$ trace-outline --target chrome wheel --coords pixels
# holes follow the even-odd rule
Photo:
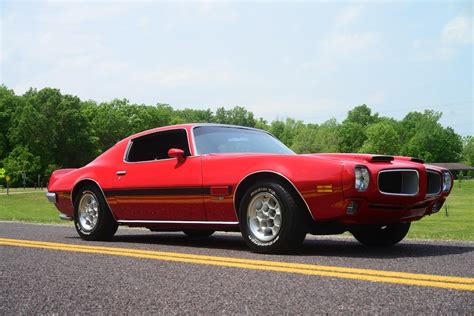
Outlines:
[[[78,209],[79,217],[79,222],[82,228],[85,232],[89,232],[93,230],[96,226],[98,221],[99,207],[97,199],[92,193],[86,192],[88,193],[84,193],[80,200]]]
[[[247,209],[247,223],[250,231],[259,241],[266,242],[272,240],[277,236],[281,228],[282,218],[280,205],[277,198],[272,194],[268,192],[261,192],[252,197]]]

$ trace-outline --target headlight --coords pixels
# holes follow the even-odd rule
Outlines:
[[[369,172],[367,168],[363,166],[356,166],[355,169],[355,187],[357,191],[366,191],[369,185],[370,177],[370,176]]]
[[[444,192],[448,192],[451,188],[452,186],[452,179],[451,175],[449,171],[444,171],[443,174],[443,190]]]

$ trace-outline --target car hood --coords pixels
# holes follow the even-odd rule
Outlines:
[[[312,160],[313,159],[337,162],[342,164],[349,163],[358,163],[362,164],[371,163],[396,163],[405,167],[410,166],[414,166],[425,163],[422,160],[417,158],[401,156],[395,156],[371,154],[345,153],[327,153],[305,154],[294,154],[286,155],[262,153],[212,153],[205,156],[214,157],[239,158],[248,157],[264,157],[268,158],[275,157],[286,157],[286,160],[292,161],[302,159],[306,160],[308,159]]]
[[[419,163],[424,164],[423,160],[417,158],[401,156],[380,155],[374,154],[367,154],[345,153],[323,153],[319,154],[313,154],[307,155],[314,157],[327,158],[340,161],[348,161],[365,163],[366,162],[385,162],[398,161]]]

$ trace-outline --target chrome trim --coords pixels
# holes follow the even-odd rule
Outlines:
[[[262,173],[266,172],[275,174],[282,177],[288,181],[299,195],[305,204],[309,213],[313,220],[317,220],[316,219],[313,215],[309,206],[304,198],[300,192],[297,188],[293,183],[292,181],[282,174],[278,172],[270,170],[259,170],[248,174],[241,179],[235,188],[233,196],[233,203],[237,218],[238,218],[238,211],[236,207],[236,203],[235,199],[236,193],[240,185],[246,178],[250,176],[258,173]]]
[[[49,202],[54,203],[58,202],[57,201],[57,197],[56,193],[52,192],[47,192],[46,194],[46,198],[47,198]]]
[[[441,191],[442,193],[443,183],[443,175],[435,171],[436,170],[427,169],[427,173],[432,173],[436,174],[440,176],[440,187],[438,192],[437,193],[433,193],[429,194],[427,193],[426,196],[429,197],[440,195]],[[428,183],[427,185],[427,191],[428,193]],[[428,179],[428,174],[427,176],[427,181]]]
[[[127,161],[128,155],[131,148],[134,140],[143,137],[154,134],[171,131],[180,130],[184,130],[186,133],[186,137],[188,144],[188,149],[191,155],[191,148],[189,142],[190,137],[189,136],[188,130],[186,128],[180,127],[182,128],[167,129],[156,131],[141,135],[129,140],[125,151],[124,152],[123,158],[123,162],[129,164],[143,163],[161,161],[175,159],[177,158],[172,158],[158,159],[142,161],[131,162]],[[189,156],[183,158],[193,157],[193,155]]]
[[[129,151],[133,142],[130,138],[125,149],[122,161],[125,163],[130,163],[126,161],[126,159],[128,156]]]
[[[418,170],[414,169],[386,169],[379,171],[379,172],[377,176],[377,188],[380,193],[385,195],[398,196],[414,196],[418,195],[420,185],[419,174]],[[402,171],[411,171],[416,173],[418,180],[417,192],[413,194],[393,193],[389,193],[381,191],[379,186],[380,180],[380,174],[384,173],[393,172],[399,172]]]
[[[198,155],[196,144],[194,132],[194,130],[196,126],[192,126],[191,131],[192,145],[194,153],[194,155]]]
[[[236,128],[245,129],[262,132],[267,134],[274,138],[282,144],[289,150],[294,154],[297,155],[293,151],[280,140],[275,136],[269,132],[264,130],[245,126],[233,125],[227,124],[199,123],[201,124],[196,124],[191,127],[191,132],[193,144],[194,154],[197,156],[201,156],[198,153],[195,140],[194,131],[195,128],[204,126],[215,127]]]
[[[192,224],[207,225],[205,224],[214,225],[237,225],[240,223],[238,222],[231,222],[209,221],[183,221],[161,220],[118,220],[117,222],[120,224],[136,223],[151,224]]]
[[[85,178],[81,179],[75,183],[72,190],[71,189],[70,199],[74,210],[73,193],[74,189],[77,185],[78,183],[82,181],[89,180],[93,182],[97,185],[100,190],[105,201],[107,205],[114,220],[117,221],[117,220],[112,210],[104,192],[102,188],[99,184],[98,182],[93,179],[89,178]]]
[[[68,221],[72,221],[73,219],[73,218],[65,214],[61,213],[59,216],[60,219],[63,220]]]
[[[116,175],[121,176],[126,175],[127,172],[124,170],[119,170],[121,171],[117,171],[116,174]]]

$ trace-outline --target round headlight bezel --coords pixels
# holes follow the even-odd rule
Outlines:
[[[453,181],[452,178],[451,173],[448,171],[443,171],[442,176],[443,174],[443,192],[447,192],[451,190]]]
[[[355,189],[359,192],[363,192],[367,191],[368,188],[370,183],[370,173],[367,167],[359,165],[355,167],[354,172],[355,179],[354,183]]]

